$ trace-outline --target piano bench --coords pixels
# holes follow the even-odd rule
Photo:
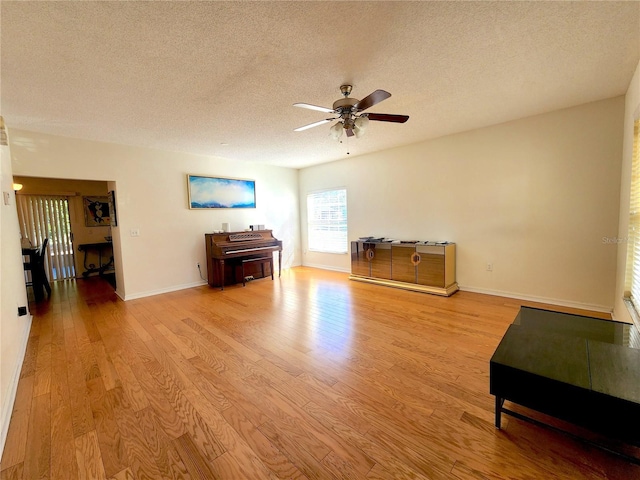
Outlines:
[[[265,276],[264,271],[264,266],[267,262],[270,265],[271,277],[273,281],[274,279],[273,262],[273,258],[270,254],[270,256],[266,256],[257,258],[253,258],[243,259],[241,263],[242,263],[242,275],[243,287],[246,286],[245,264],[250,263],[259,263],[261,267],[262,275],[262,279]]]

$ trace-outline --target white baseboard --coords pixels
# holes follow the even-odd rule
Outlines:
[[[348,269],[323,265],[304,263],[304,264],[300,266],[314,268],[333,271],[350,274],[351,272],[350,268]]]
[[[561,299],[535,296],[520,293],[479,288],[468,286],[458,285],[460,290],[470,292],[516,299],[559,306],[612,314],[613,312],[613,306],[609,306],[570,301]],[[350,269],[344,269],[323,265],[305,263],[302,267],[307,267],[340,272],[345,273],[350,273]]]
[[[470,292],[503,297],[547,304],[593,311],[612,314],[613,310],[613,307],[579,302],[575,302],[553,298],[532,296],[520,293],[509,292],[492,290],[459,285],[460,290]]]
[[[2,456],[8,432],[9,425],[16,397],[20,375],[26,352],[33,317],[30,313],[25,325],[25,330],[19,340],[20,344],[19,353],[9,386],[9,391],[7,392],[0,417],[0,459]]]
[[[470,292],[503,297],[517,299],[534,302],[593,311],[612,314],[614,308],[610,306],[577,302],[554,298],[534,296],[520,293],[495,290],[459,285],[459,290]],[[192,283],[179,285],[161,289],[127,295],[123,295],[116,291],[117,296],[125,301],[157,295],[205,285],[207,285],[206,280]],[[342,268],[324,265],[306,263],[300,266],[349,274],[351,270]]]
[[[207,281],[200,281],[192,283],[173,286],[162,289],[155,290],[144,292],[137,293],[123,296],[117,292],[116,293],[121,299],[125,301],[157,295],[181,290],[200,286],[207,285]]]

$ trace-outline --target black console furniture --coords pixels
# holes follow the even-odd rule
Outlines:
[[[113,247],[111,242],[99,242],[101,243],[83,244],[78,245],[78,251],[84,252],[84,256],[83,263],[85,270],[82,274],[85,278],[91,274],[97,272],[102,276],[107,271],[113,269],[114,258],[113,253]],[[97,266],[92,264],[87,264],[87,251],[96,251],[98,258],[98,262]],[[103,258],[108,258],[107,263],[103,262]]]
[[[526,307],[522,307],[514,322],[509,327],[490,361],[490,393],[496,396],[495,427],[500,428],[502,412],[523,417],[503,407],[503,402],[507,400],[627,442],[640,447],[640,349],[637,344],[638,333],[634,326],[625,323]]]

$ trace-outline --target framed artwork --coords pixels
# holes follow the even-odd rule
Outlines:
[[[85,218],[85,224],[87,227],[110,226],[111,222],[109,206],[109,197],[105,196],[93,196],[91,197],[83,197],[83,202]]]
[[[113,191],[109,191],[108,199],[110,216],[111,224],[111,226],[117,226],[117,218],[116,207],[115,194],[115,190],[111,190]]]
[[[255,180],[239,179],[194,175],[187,175],[188,193],[189,209],[196,209],[240,208],[256,208]]]

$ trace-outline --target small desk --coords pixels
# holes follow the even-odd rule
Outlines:
[[[507,400],[624,441],[640,447],[640,349],[637,344],[638,333],[634,325],[619,322],[526,307],[522,307],[517,317],[508,329],[490,361],[490,393],[495,395],[495,424],[498,429],[501,425],[501,412],[526,420],[531,419],[503,407],[503,402]]]
[[[78,251],[84,252],[83,265],[85,270],[81,275],[86,278],[92,273],[98,272],[102,276],[106,270],[110,269],[113,265],[114,260],[112,246],[112,242],[101,242],[97,243],[85,244],[78,245]],[[87,265],[87,252],[92,251],[97,252],[98,258],[98,266],[93,266]],[[108,262],[103,264],[103,252],[106,248],[111,250]]]

